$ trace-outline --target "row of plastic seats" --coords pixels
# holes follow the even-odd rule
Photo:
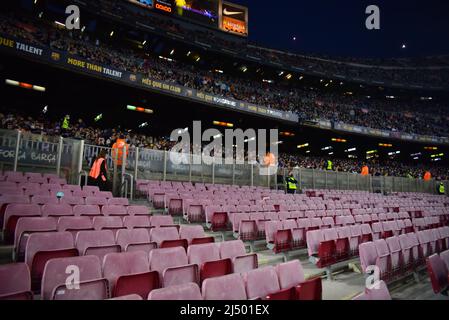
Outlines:
[[[359,250],[361,264],[363,271],[368,273],[372,271],[368,266],[377,266],[381,279],[387,282],[394,280],[410,273],[424,264],[426,258],[435,253],[443,251],[449,248],[449,227],[434,229],[405,234],[384,239],[379,239],[372,242],[360,243]]]
[[[206,279],[201,284],[201,290],[198,282],[189,277],[179,277],[184,268],[196,265],[188,265],[176,267],[166,267],[165,263],[158,264],[157,261],[166,261],[165,257],[174,253],[161,251],[173,251],[177,248],[156,249],[151,252],[149,257],[143,252],[119,253],[107,254],[102,264],[97,257],[92,256],[55,258],[48,261],[43,272],[42,285],[39,291],[41,300],[100,300],[110,298],[124,300],[140,300],[144,299],[155,300],[245,300],[249,299],[286,300],[322,300],[322,287],[320,278],[305,280],[303,269],[299,261],[295,260],[277,265],[251,270],[240,274],[236,273]],[[26,264],[19,263],[0,266],[0,279],[3,285],[0,289],[0,299],[33,300],[30,272]],[[76,290],[67,290],[66,280],[67,276],[66,269],[78,265],[81,279]],[[174,281],[168,285],[164,282],[167,278]],[[186,261],[185,257],[179,256],[180,260]]]
[[[257,255],[246,253],[243,243],[239,241],[229,241],[215,244],[192,245],[187,253],[184,249],[180,247],[153,249],[149,253],[141,250],[131,251],[120,253],[107,253],[102,260],[98,256],[92,255],[77,256],[75,249],[68,249],[69,242],[63,247],[41,248],[47,254],[39,255],[42,251],[36,251],[32,265],[19,263],[0,267],[0,279],[5,279],[0,290],[0,298],[4,298],[8,294],[17,297],[18,292],[32,290],[36,292],[41,291],[41,299],[103,299],[108,297],[106,292],[111,291],[113,297],[131,294],[138,294],[145,299],[151,290],[161,287],[165,287],[192,282],[198,284],[207,278],[238,272],[246,272],[257,267]],[[66,287],[66,269],[71,266],[78,266],[81,279],[79,290],[60,290]],[[29,275],[21,275],[19,281],[5,280],[12,276],[19,276],[25,269]],[[222,265],[227,266],[229,261],[233,262],[230,270],[221,268]],[[67,235],[57,234],[60,240],[68,239]],[[47,245],[50,239],[40,236],[41,240],[47,240]],[[23,284],[23,288],[17,288],[18,284]],[[38,266],[42,270],[35,270]]]
[[[60,181],[66,183],[64,179],[55,174],[45,174],[29,172],[24,172],[26,173],[20,172],[8,171],[1,175],[0,176],[0,182],[5,182],[3,181],[17,183],[29,182],[44,183],[48,183],[51,181]]]
[[[88,217],[70,217],[66,216],[58,218],[56,217],[23,217],[18,220],[15,231],[14,244],[14,251],[15,255],[19,261],[23,260],[27,241],[30,234],[38,232],[62,232],[67,231],[72,233],[74,240],[79,231],[100,230],[111,230],[115,236],[120,229],[143,229],[148,235],[150,228],[157,228],[165,226],[175,226],[172,217],[168,216],[156,216],[152,217],[143,215],[141,216],[130,216],[120,217],[109,216],[105,217],[101,216],[92,218]],[[199,238],[205,237],[203,228],[200,226],[185,226],[181,234],[183,239],[190,239],[189,234],[194,233]],[[172,240],[179,239],[177,228],[176,235]]]
[[[322,293],[321,278],[317,278],[310,280],[305,280],[304,273],[299,260],[294,260],[285,263],[253,270],[240,274],[232,274],[206,279],[202,284],[201,288],[195,284],[189,284],[154,290],[148,296],[149,300],[230,300],[322,300]]]
[[[59,195],[61,192],[63,196],[78,197],[84,198],[91,197],[106,198],[108,199],[113,197],[112,193],[108,191],[92,190],[80,190],[78,185],[66,185],[62,186],[53,184],[43,185],[27,184],[25,185],[20,185],[16,188],[0,188],[0,196],[33,196],[37,195],[48,196],[52,196],[56,197],[58,193]]]
[[[437,294],[443,294],[447,296],[449,289],[449,249],[440,253],[439,255],[436,253],[428,257],[426,260],[427,271],[429,275],[434,293]]]
[[[22,217],[41,217],[80,216],[87,216],[91,217],[100,216],[121,216],[144,215],[149,215],[148,207],[142,206],[107,205],[101,207],[97,205],[78,205],[72,206],[65,204],[47,204],[43,205],[33,204],[9,204],[6,208],[3,219],[4,221],[3,225],[4,239],[5,243],[11,243],[14,237],[17,221]]]

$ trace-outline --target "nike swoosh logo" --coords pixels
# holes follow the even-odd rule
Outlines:
[[[236,15],[243,14],[243,12],[235,11],[228,11],[226,7],[223,12],[226,15]]]

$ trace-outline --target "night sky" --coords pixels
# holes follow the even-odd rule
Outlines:
[[[449,0],[374,0],[370,1],[362,0],[300,0],[278,1],[256,0],[232,0],[232,1],[249,7],[249,21],[250,41],[266,46],[301,53],[312,53],[333,56],[374,57],[410,57],[449,54]],[[381,30],[366,30],[365,21],[368,16],[364,11],[368,5],[377,5],[380,9]],[[402,49],[402,43],[406,43],[406,49]],[[296,41],[292,40],[295,35]]]

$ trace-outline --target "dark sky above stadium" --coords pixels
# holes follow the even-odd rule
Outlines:
[[[315,53],[333,56],[377,57],[388,57],[419,56],[443,54],[449,54],[449,0],[339,0],[297,0],[279,1],[257,0],[234,0],[230,2],[238,3],[249,7],[249,14],[250,40],[266,46],[298,52]],[[380,9],[380,30],[368,31],[365,26],[366,17],[365,10],[368,5],[377,5]],[[402,44],[406,44],[406,48],[402,49]]]

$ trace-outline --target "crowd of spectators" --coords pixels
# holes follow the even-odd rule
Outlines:
[[[0,114],[0,129],[20,130],[24,133],[33,133],[26,139],[38,139],[42,141],[56,142],[55,137],[61,135],[65,137],[85,140],[86,144],[111,148],[118,137],[123,136],[132,149],[136,147],[157,150],[170,150],[177,142],[170,141],[169,136],[150,136],[143,133],[136,132],[132,129],[111,128],[105,129],[89,126],[81,119],[71,119],[69,127],[65,129],[62,128],[63,119],[53,119],[43,114],[37,118],[19,115],[15,113],[7,112]],[[360,173],[361,167],[366,163],[370,168],[370,174],[377,176],[392,176],[422,178],[425,171],[430,170],[433,176],[438,179],[449,180],[449,169],[442,165],[424,165],[420,163],[410,164],[405,164],[399,161],[377,159],[366,161],[365,160],[332,158],[333,164],[333,170],[341,172]],[[311,169],[327,169],[327,158],[304,156],[284,152],[279,154],[279,167],[290,169],[296,167]]]
[[[264,83],[249,77],[229,75],[215,72],[196,65],[167,60],[120,46],[109,46],[86,32],[62,30],[34,21],[13,18],[4,16],[0,24],[0,32],[23,38],[34,44],[48,45],[55,49],[68,52],[93,62],[132,72],[139,72],[156,79],[196,89],[201,91],[248,102],[276,109],[297,113],[302,120],[329,120],[335,122],[342,122],[377,129],[438,136],[449,136],[449,128],[446,124],[449,118],[449,111],[443,106],[431,101],[417,101],[405,104],[397,101],[348,95],[344,96],[333,91],[307,87],[291,86],[280,83]]]

